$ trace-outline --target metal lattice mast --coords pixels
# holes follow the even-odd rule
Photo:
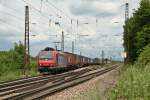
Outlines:
[[[129,16],[129,3],[127,1],[125,4],[125,25],[127,20],[128,20]],[[129,39],[128,41],[128,48],[127,46],[128,50],[127,51],[123,51],[125,52],[125,56],[124,60],[126,63],[129,57]],[[124,34],[126,34],[125,32]],[[127,58],[126,59],[126,57],[127,57]]]
[[[126,22],[129,17],[129,3],[126,3],[125,6],[125,20]]]
[[[61,47],[61,51],[64,52],[64,32],[62,30],[62,36]]]
[[[57,52],[58,48],[57,45],[62,42],[53,42],[55,46]]]
[[[105,54],[103,50],[102,51],[101,55],[102,59],[102,63],[104,63],[104,60]]]
[[[25,6],[25,38],[24,42],[25,48],[24,63],[24,75],[27,75],[26,71],[29,71],[30,60],[30,56],[29,45],[29,7],[27,6]]]
[[[74,42],[72,40],[72,53],[74,53]]]

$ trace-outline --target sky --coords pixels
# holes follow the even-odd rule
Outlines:
[[[36,56],[40,50],[46,47],[55,47],[54,42],[61,42],[61,34],[63,30],[65,35],[64,41],[65,39],[65,51],[71,52],[72,48],[72,41],[76,42],[75,43],[75,53],[78,54],[82,53],[82,55],[94,58],[97,57],[101,57],[101,52],[104,51],[105,53],[105,57],[111,57],[116,60],[122,60],[121,54],[124,50],[122,44],[123,46],[123,27],[125,18],[124,17],[125,7],[125,3],[129,1],[129,16],[131,17],[134,10],[132,9],[138,9],[140,0],[128,0],[130,1],[124,0],[0,0],[0,51],[6,51],[14,47],[14,42],[20,41],[24,42],[24,26],[25,6],[28,5],[30,9],[29,8],[30,24],[30,49],[31,55]],[[60,44],[58,44],[58,49],[61,49]]]

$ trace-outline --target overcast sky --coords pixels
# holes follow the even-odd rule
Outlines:
[[[61,41],[61,32],[64,31],[65,35],[65,51],[71,52],[71,42],[75,40],[75,53],[79,54],[80,51],[84,55],[90,57],[101,57],[101,51],[104,50],[107,58],[111,56],[115,59],[121,59],[121,52],[123,52],[123,48],[122,44],[123,42],[122,38],[123,34],[124,16],[125,2],[128,0],[41,0],[0,0],[0,51],[8,50],[13,47],[14,42],[18,42],[19,40],[23,42],[24,38],[24,15],[25,5],[29,4],[30,10],[30,35],[36,35],[35,37],[31,36],[30,39],[30,48],[31,54],[35,56],[39,51],[45,47],[49,46],[50,47],[54,47],[54,42]],[[139,0],[129,0],[130,17],[134,10],[131,9],[137,9],[139,5]],[[59,50],[61,45],[58,45]],[[89,35],[87,36],[80,36],[82,35]],[[76,24],[78,19],[78,25]],[[72,19],[72,24],[70,23]],[[59,24],[54,23],[60,23]]]

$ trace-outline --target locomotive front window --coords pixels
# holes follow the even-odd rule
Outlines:
[[[48,51],[46,52],[42,52],[39,54],[39,58],[42,59],[52,59],[53,57],[53,52],[52,51]]]

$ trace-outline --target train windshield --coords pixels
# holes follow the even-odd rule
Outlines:
[[[53,52],[51,51],[47,51],[43,52],[40,52],[39,57],[41,59],[52,59],[53,57]]]

